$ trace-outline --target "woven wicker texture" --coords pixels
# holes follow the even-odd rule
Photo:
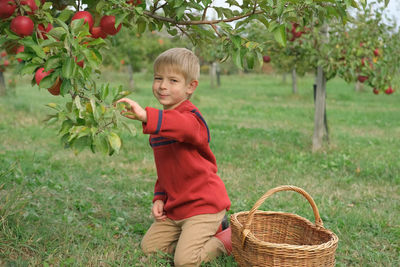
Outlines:
[[[324,228],[317,208],[311,196],[302,189],[294,186],[285,185],[270,190],[266,193],[257,201],[249,212],[239,212],[232,215],[231,220],[233,255],[239,266],[302,266],[335,266],[335,253],[338,243],[338,237],[332,232]],[[303,195],[308,201],[313,209],[315,220],[315,224],[302,217],[295,214],[281,212],[265,211],[258,210],[259,206],[270,196],[278,191],[294,191]]]

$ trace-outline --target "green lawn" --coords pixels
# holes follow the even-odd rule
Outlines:
[[[286,184],[296,185],[306,190],[315,200],[326,228],[331,229],[340,239],[336,257],[338,266],[400,266],[400,92],[390,96],[372,94],[371,89],[355,93],[354,86],[337,79],[327,83],[327,112],[330,135],[330,141],[321,152],[311,153],[311,141],[314,115],[313,110],[312,77],[299,78],[299,95],[292,95],[290,83],[282,84],[281,77],[251,74],[242,76],[223,76],[221,88],[211,89],[207,77],[202,78],[199,87],[192,100],[200,109],[211,130],[211,147],[217,159],[220,174],[226,185],[232,202],[231,213],[248,210],[269,189]],[[150,212],[153,188],[156,176],[152,152],[138,122],[131,122],[137,127],[138,136],[123,133],[124,147],[120,154],[110,157],[85,151],[77,155],[61,146],[55,127],[48,127],[41,121],[52,111],[44,105],[49,102],[62,102],[63,98],[51,96],[47,91],[30,86],[29,80],[18,80],[17,95],[0,99],[0,266],[169,266],[169,259],[161,256],[148,258],[143,255],[139,246],[140,240],[152,221]],[[305,199],[296,193],[281,192],[268,199],[262,206],[263,210],[292,212],[314,221],[312,210]],[[159,107],[151,92],[151,76],[138,74],[136,78],[137,90],[130,96],[145,106],[150,105]],[[128,82],[125,74],[106,71],[103,78],[115,82]],[[205,266],[235,266],[233,257],[225,257]]]

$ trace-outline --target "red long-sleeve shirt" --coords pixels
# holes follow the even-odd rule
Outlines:
[[[150,134],[150,144],[153,149],[158,178],[155,185],[153,202],[159,199],[165,201],[164,209],[168,218],[175,220],[181,220],[195,215],[217,213],[230,207],[230,201],[224,183],[217,174],[216,159],[209,146],[210,136],[208,126],[199,111],[188,99],[173,110],[160,110],[150,107],[146,107],[147,117],[147,123],[143,123],[143,133]]]

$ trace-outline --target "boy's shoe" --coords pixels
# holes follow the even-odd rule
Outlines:
[[[221,232],[229,227],[229,221],[227,215],[225,215],[216,233],[217,234]]]
[[[231,232],[231,227],[229,226],[228,228],[216,234],[215,237],[219,239],[223,244],[227,253],[228,257],[231,254],[232,250]]]

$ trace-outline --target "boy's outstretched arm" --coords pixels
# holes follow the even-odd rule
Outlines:
[[[129,104],[125,106],[125,110],[121,111],[121,115],[122,115],[128,118],[141,121],[145,123],[147,122],[147,115],[146,110],[141,107],[138,103],[128,98],[123,98],[119,100],[118,99],[117,103],[124,103]]]

